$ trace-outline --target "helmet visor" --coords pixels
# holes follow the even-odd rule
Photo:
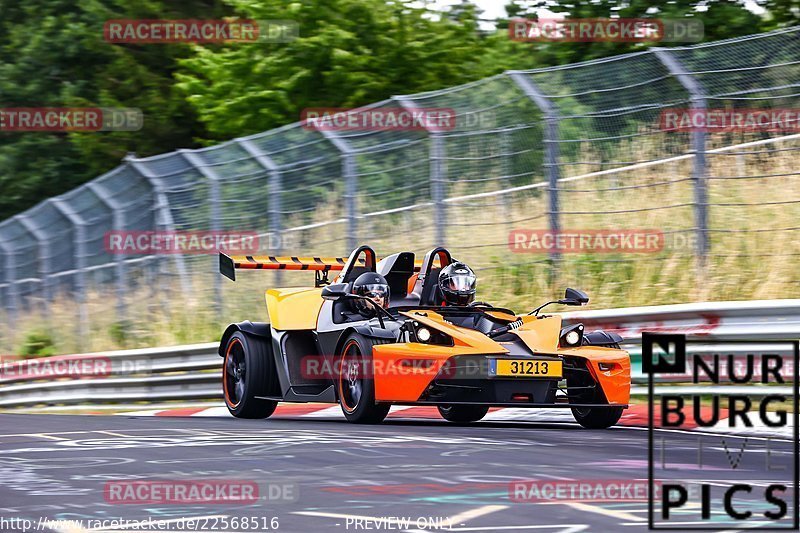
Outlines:
[[[469,273],[455,273],[447,278],[445,281],[445,287],[454,292],[470,292],[475,290],[476,282],[476,276]]]
[[[386,308],[389,304],[389,286],[385,284],[376,283],[378,284],[367,284],[359,286],[356,290],[356,294],[369,298],[381,307]]]

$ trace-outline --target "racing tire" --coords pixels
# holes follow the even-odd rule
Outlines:
[[[606,429],[616,424],[621,418],[623,411],[623,407],[597,407],[593,408],[586,408],[580,409],[576,408],[572,408],[573,415],[578,423],[585,428],[590,429]]]
[[[226,346],[222,378],[225,403],[230,413],[236,418],[257,419],[266,418],[273,414],[277,406],[277,401],[258,398],[255,396],[265,396],[277,387],[277,378],[273,356],[269,339],[247,335],[237,330],[229,339]]]
[[[387,403],[376,403],[375,398],[375,387],[374,376],[370,375],[372,367],[372,349],[376,342],[369,338],[354,332],[349,335],[343,343],[338,367],[339,373],[337,380],[337,393],[342,411],[348,422],[363,424],[376,424],[382,422],[388,414],[391,406]]]
[[[606,429],[616,424],[622,416],[623,411],[623,407],[572,407],[571,410],[576,421],[583,427],[589,429]],[[570,403],[577,403],[600,404],[608,403],[599,384],[596,384],[592,378],[587,375],[581,379],[568,379],[568,387],[579,386],[590,386],[594,384],[593,388],[584,392],[578,397],[569,397]]]
[[[461,405],[439,405],[437,407],[441,416],[447,421],[457,423],[471,423],[481,420],[488,412],[489,406]]]

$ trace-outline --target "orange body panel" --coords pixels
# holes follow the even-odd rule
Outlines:
[[[399,313],[420,323],[447,334],[453,338],[456,346],[468,346],[477,348],[484,351],[477,353],[504,353],[508,351],[481,332],[474,330],[455,326],[444,320],[442,316],[434,311],[426,310],[416,311],[401,312]],[[431,345],[421,345],[430,349]]]
[[[424,391],[448,359],[456,355],[471,354],[482,354],[486,352],[478,348],[459,346],[454,347],[425,345],[414,343],[402,343],[389,345],[378,345],[373,348],[373,357],[376,401],[416,402]],[[410,363],[404,365],[404,360]]]
[[[609,403],[627,404],[630,398],[631,376],[631,367],[629,354],[625,350],[593,346],[583,346],[568,350],[560,350],[559,353],[566,355],[572,355],[586,359],[588,368],[594,378],[600,385]],[[613,365],[612,369],[604,371],[599,368],[600,362]]]
[[[479,331],[455,326],[445,321],[441,315],[431,310],[421,310],[400,313],[422,324],[451,336],[454,340],[454,347],[414,343],[376,345],[373,350],[375,389],[376,400],[387,402],[416,402],[448,359],[456,355],[487,354],[503,355],[509,351],[500,343],[495,341]],[[585,359],[589,370],[602,388],[608,402],[618,404],[627,404],[630,396],[630,359],[627,351],[603,347],[585,346],[568,349],[558,348],[562,319],[557,316],[540,317],[522,316],[523,326],[513,331],[534,353],[579,357]],[[599,367],[600,363],[612,365],[611,369],[602,371]],[[515,317],[503,314],[500,318],[514,319]]]
[[[535,352],[553,354],[557,353],[560,332],[561,328],[561,318],[554,316],[539,319],[536,317],[527,315],[523,317],[523,325],[519,328],[513,331],[526,345],[531,351]]]
[[[453,337],[455,345],[451,347],[413,343],[378,345],[373,348],[375,391],[376,401],[413,402],[417,400],[448,359],[457,355],[482,354],[500,354],[507,353],[506,349],[480,332],[454,326],[448,323],[437,313],[426,310],[405,312],[402,314],[423,324],[447,334]]]

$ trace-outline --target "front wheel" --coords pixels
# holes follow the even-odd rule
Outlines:
[[[438,408],[440,415],[446,420],[456,423],[469,423],[481,420],[488,412],[488,406],[460,405],[440,405]]]
[[[374,376],[372,370],[372,353],[373,341],[355,332],[348,336],[343,345],[342,354],[339,359],[339,375],[337,381],[337,390],[342,411],[345,417],[349,422],[365,424],[376,424],[384,420],[390,409],[390,404],[376,403],[375,398]]]
[[[572,408],[573,416],[580,425],[588,429],[606,429],[616,424],[621,418],[623,411],[623,407],[596,407],[592,408]]]
[[[269,340],[247,335],[237,330],[230,338],[226,346],[223,368],[223,388],[225,403],[230,413],[237,418],[259,419],[270,417],[277,407],[277,401],[260,399],[255,396],[263,396],[273,389],[277,377],[274,370],[274,364]]]
[[[623,411],[623,407],[572,407],[571,411],[576,421],[586,429],[606,429],[616,424],[621,418]],[[568,395],[570,403],[591,404],[608,404],[600,386],[587,373],[568,379],[568,387],[580,392]]]

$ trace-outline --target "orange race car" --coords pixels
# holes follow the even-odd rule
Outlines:
[[[377,423],[384,419],[392,405],[435,405],[446,420],[463,423],[478,421],[493,407],[570,407],[576,420],[586,428],[606,428],[615,424],[628,404],[630,391],[630,360],[628,352],[619,349],[620,336],[602,331],[587,333],[581,323],[563,327],[561,317],[538,313],[546,304],[583,305],[589,300],[583,292],[568,288],[564,299],[547,303],[524,316],[474,300],[475,278],[468,266],[456,262],[445,248],[431,249],[419,263],[412,252],[399,252],[378,261],[372,247],[360,246],[348,258],[220,256],[220,271],[234,281],[236,269],[314,270],[316,274],[315,288],[269,289],[265,294],[270,323],[246,321],[228,326],[220,340],[219,353],[223,358],[223,392],[229,412],[239,418],[266,418],[274,412],[278,402],[338,402],[349,422]],[[327,280],[330,271],[339,272],[333,280]]]

